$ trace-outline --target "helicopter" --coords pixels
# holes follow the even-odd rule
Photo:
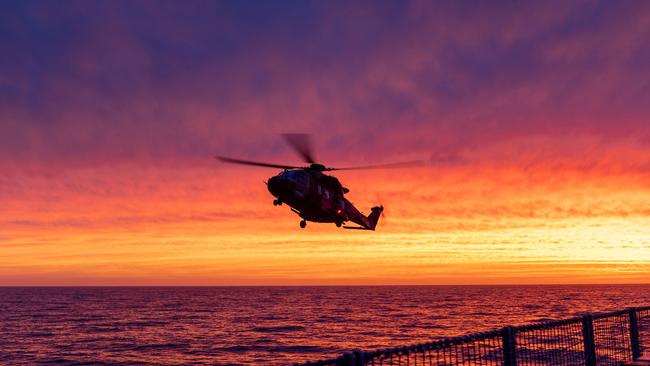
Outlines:
[[[344,187],[336,177],[324,173],[331,171],[369,169],[397,168],[421,165],[416,161],[377,165],[341,168],[332,168],[316,162],[312,152],[310,134],[287,133],[282,135],[287,143],[309,165],[305,166],[296,166],[259,162],[220,156],[214,157],[222,162],[228,163],[262,167],[284,169],[278,174],[269,178],[266,183],[268,191],[274,196],[273,205],[278,206],[285,204],[302,219],[299,223],[300,227],[304,229],[309,221],[320,223],[333,223],[338,227],[342,227],[346,229],[369,230],[374,231],[384,209],[381,205],[370,208],[371,212],[367,217],[355,207],[345,196],[349,192],[349,188]],[[351,226],[343,225],[349,220],[359,226]]]

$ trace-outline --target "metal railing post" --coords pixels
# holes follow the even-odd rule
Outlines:
[[[365,366],[365,354],[363,351],[359,350],[358,350],[353,351],[355,363],[354,361],[354,366]]]
[[[585,315],[582,319],[582,330],[584,347],[585,366],[596,366],[596,358],[595,343],[593,326],[592,315]]]
[[[641,352],[639,338],[639,331],[637,313],[637,308],[628,308],[629,314],[630,328],[629,326],[630,334],[630,340],[631,344],[632,356],[633,360],[637,359],[641,356]]]
[[[337,362],[337,366],[355,366],[355,362],[353,353],[345,353],[341,359]]]
[[[504,360],[504,366],[517,366],[516,357],[516,346],[515,329],[510,326],[502,329],[501,333],[502,337],[503,350]]]

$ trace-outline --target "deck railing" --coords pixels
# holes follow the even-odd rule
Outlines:
[[[305,363],[301,366],[362,366],[391,365],[426,366],[475,365],[488,366],[492,365],[505,366],[545,365],[560,366],[587,366],[618,365],[638,359],[641,355],[650,353],[650,306],[605,313],[591,314],[567,319],[537,323],[451,338],[409,346],[372,351],[356,351],[344,354],[337,358]]]

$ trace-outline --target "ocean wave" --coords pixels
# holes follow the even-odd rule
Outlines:
[[[189,344],[185,343],[160,343],[158,344],[150,344],[138,345],[131,348],[131,350],[136,351],[141,351],[155,349],[166,349],[175,350],[189,347]]]
[[[286,326],[276,326],[262,327],[258,327],[252,328],[252,331],[257,332],[267,333],[282,332],[290,332],[301,331],[305,330],[305,327],[301,326],[292,325],[288,325]]]

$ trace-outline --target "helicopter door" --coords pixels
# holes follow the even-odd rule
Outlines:
[[[303,171],[297,170],[291,172],[291,177],[295,184],[295,188],[294,191],[296,196],[300,198],[304,198],[308,194],[309,190],[309,177],[307,173]]]
[[[320,189],[322,193],[320,197],[321,197],[321,208],[325,210],[327,210],[331,209],[330,194],[329,190],[325,187],[324,187]]]

